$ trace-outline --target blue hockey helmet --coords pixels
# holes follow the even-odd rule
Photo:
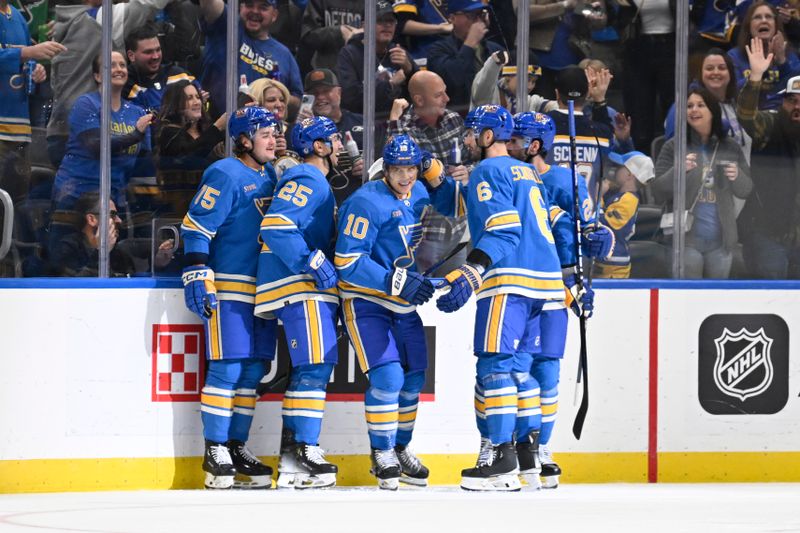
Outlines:
[[[514,123],[511,113],[502,106],[492,104],[490,105],[482,105],[470,111],[465,120],[465,128],[472,129],[475,133],[476,137],[480,135],[484,130],[488,129],[493,132],[495,141],[507,141],[511,139]]]
[[[422,160],[422,152],[416,142],[408,135],[402,134],[392,137],[386,144],[383,151],[383,158],[384,168],[394,165],[401,166],[417,166],[421,164]]]
[[[313,153],[313,143],[318,140],[322,141],[326,143],[331,143],[333,135],[338,135],[338,130],[335,124],[331,119],[321,116],[314,116],[302,120],[295,125],[292,132],[292,147],[302,155],[307,156]]]
[[[262,107],[256,106],[248,106],[237,109],[231,116],[228,122],[228,132],[234,141],[238,140],[240,135],[244,134],[247,138],[252,138],[256,131],[263,128],[274,127],[276,131],[280,131],[281,125],[271,112]]]
[[[541,152],[545,152],[549,151],[553,144],[556,133],[556,125],[552,118],[546,114],[530,112],[522,112],[513,116],[514,121],[513,136],[524,138],[524,147],[526,151],[533,140],[540,140],[542,144]]]

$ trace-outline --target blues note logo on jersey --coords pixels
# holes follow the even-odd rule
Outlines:
[[[422,240],[423,234],[423,228],[421,223],[417,223],[411,225],[399,226],[399,231],[405,246],[405,255],[398,257],[393,263],[396,268],[410,268],[415,263],[415,252]]]
[[[262,197],[260,198],[255,198],[254,203],[259,212],[263,216],[261,217],[265,216],[270,206],[273,197]]]

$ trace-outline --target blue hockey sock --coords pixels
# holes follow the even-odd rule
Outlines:
[[[517,386],[517,409],[515,431],[517,441],[520,441],[527,437],[533,430],[540,430],[542,422],[542,413],[540,401],[540,389],[538,384],[528,372],[520,373],[514,372],[512,376]]]
[[[321,429],[321,425],[325,407],[326,387],[333,369],[333,363],[298,365],[292,369],[290,382],[284,397],[282,414],[284,425],[295,432],[295,442],[317,445]]]
[[[538,383],[530,372],[533,361],[533,355],[526,352],[514,353],[512,377],[517,387],[517,408],[515,432],[516,440],[520,441],[526,438],[532,430],[539,430],[541,425],[540,389]]]
[[[262,359],[244,359],[242,365],[242,372],[237,384],[229,433],[229,438],[246,442],[248,438],[254,415],[257,399],[256,388],[266,371],[266,361]]]
[[[234,400],[237,383],[241,372],[242,364],[241,360],[213,360],[208,362],[208,367],[205,384],[201,392],[201,418],[203,425],[203,434],[205,439],[223,444],[229,440],[229,430],[233,413]]]
[[[483,386],[476,380],[474,391],[474,403],[476,423],[477,427],[482,438],[488,438],[488,430],[485,412],[485,402]]]
[[[425,370],[418,370],[405,373],[403,385],[400,391],[399,400],[399,419],[397,435],[397,444],[407,446],[411,441],[417,413],[419,401],[419,396],[425,382]]]
[[[540,437],[540,444],[547,444],[550,440],[557,416],[558,404],[558,397],[559,393],[558,389],[561,359],[557,358],[548,358],[536,357],[533,362],[531,373],[536,378],[540,385],[541,389],[541,399],[542,423]]]
[[[517,389],[511,374],[513,363],[512,354],[480,352],[478,356],[477,369],[477,374],[484,391],[486,421],[489,439],[495,445],[513,441],[513,435],[516,421],[517,403]]]
[[[385,450],[393,448],[395,444],[398,427],[398,399],[403,380],[403,371],[401,365],[397,362],[392,362],[370,369],[368,373],[369,385],[365,395],[365,412],[371,448]]]

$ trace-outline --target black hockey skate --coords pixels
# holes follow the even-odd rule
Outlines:
[[[379,488],[386,490],[398,490],[401,473],[401,465],[396,454],[394,449],[382,450],[372,448],[371,451],[371,465],[370,473],[377,478]]]
[[[204,459],[202,467],[206,474],[204,484],[207,489],[229,489],[233,487],[234,483],[234,478],[237,473],[227,446],[224,444],[206,440]]]
[[[541,465],[541,479],[543,488],[548,489],[554,489],[558,487],[559,483],[559,478],[562,472],[558,464],[553,460],[552,453],[548,445],[541,445],[539,448],[539,454]]]
[[[508,442],[493,447],[492,459],[490,464],[462,470],[461,489],[476,491],[519,491],[521,487],[514,443]]]
[[[401,474],[400,481],[406,484],[423,487],[428,486],[429,469],[423,465],[419,458],[414,455],[406,446],[400,445],[396,445],[394,449],[401,468]]]
[[[298,472],[295,473],[293,485],[295,489],[318,488],[333,487],[336,483],[336,475],[338,472],[338,467],[325,459],[323,450],[317,445],[313,445],[305,443],[295,443],[293,453]]]
[[[245,489],[267,489],[272,487],[272,468],[262,463],[246,446],[244,442],[237,440],[230,440],[227,444],[233,464],[238,474],[249,477],[251,481],[245,481],[235,480],[234,484],[234,488]]]
[[[542,467],[539,457],[539,431],[533,431],[527,438],[516,443],[516,449],[520,473],[520,478],[527,483],[527,487],[532,490],[536,490],[540,489],[542,484],[540,478]]]

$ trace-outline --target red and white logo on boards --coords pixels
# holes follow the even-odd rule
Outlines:
[[[205,361],[205,339],[203,326],[191,324],[154,324],[152,342],[152,402],[192,402],[200,400]]]

